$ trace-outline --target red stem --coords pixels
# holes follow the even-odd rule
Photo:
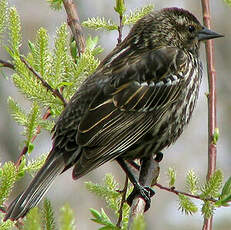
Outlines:
[[[207,59],[208,79],[209,88],[208,101],[208,165],[207,180],[210,178],[215,171],[216,167],[216,156],[217,152],[216,145],[213,141],[213,137],[215,132],[215,128],[217,127],[216,114],[216,73],[214,65],[214,52],[213,41],[209,39],[206,43],[206,55]],[[201,0],[203,13],[203,20],[206,27],[209,28],[211,27],[211,20],[210,11],[209,0]],[[205,218],[202,230],[212,230],[212,217],[208,219]]]
[[[166,187],[158,183],[157,183],[154,185],[161,189],[175,194],[177,195],[181,194],[192,198],[202,200],[200,196],[199,195],[195,195],[180,191],[176,190],[173,186],[173,188]],[[205,199],[212,202],[216,202],[217,200],[211,198],[209,199]]]

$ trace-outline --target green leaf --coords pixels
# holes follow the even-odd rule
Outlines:
[[[62,9],[62,5],[63,1],[61,0],[47,0],[47,1],[50,5],[50,7],[54,10],[61,10]]]
[[[231,0],[224,0],[225,4],[226,2],[231,8]]]
[[[19,58],[15,58],[15,62],[16,72],[18,73],[13,74],[13,80],[16,87],[30,100],[37,103],[42,105],[42,107],[49,107],[55,112],[54,115],[59,114],[60,114],[63,109],[63,105],[61,101],[56,97],[42,85],[41,81],[37,81],[39,80],[33,75]]]
[[[28,115],[26,113],[19,105],[19,104],[14,101],[10,96],[8,99],[8,104],[10,112],[12,116],[18,124],[19,124],[25,127],[25,131],[24,134],[25,134],[27,138],[27,142],[26,143],[28,147],[28,151],[29,153],[33,150],[33,146],[31,142],[30,142],[32,137],[36,134],[37,128],[38,125],[47,130],[51,131],[54,125],[53,121],[44,120],[40,118],[40,112],[37,104],[35,103],[34,102],[33,107]]]
[[[45,120],[39,119],[39,121],[38,121],[40,126],[44,129],[50,131],[52,130],[55,124],[54,121]]]
[[[78,57],[78,49],[76,45],[76,43],[74,39],[74,36],[72,36],[70,40],[70,45],[69,43],[70,47],[70,51],[71,55],[74,60],[78,59],[79,55]]]
[[[31,209],[28,214],[27,213],[26,219],[24,223],[24,227],[23,230],[41,230],[41,219],[38,209],[38,207],[34,207],[36,208]]]
[[[73,211],[67,203],[66,205],[62,207],[60,211],[61,211],[60,220],[60,230],[76,230],[75,224],[74,213]]]
[[[48,78],[48,69],[50,66],[51,65],[50,60],[51,59],[50,54],[48,48],[48,37],[46,29],[42,28],[40,28],[37,33],[36,37],[35,44],[31,43],[32,42],[29,43],[33,58],[33,62],[32,65],[36,72],[37,71],[46,81]]]
[[[221,195],[221,198],[225,198],[224,197],[231,194],[231,176],[230,176],[223,187]]]
[[[112,229],[118,230],[118,228],[112,223],[110,219],[106,214],[102,208],[100,213],[99,211],[98,213],[98,211],[94,209],[90,209],[90,211],[94,218],[90,219],[93,221],[100,224],[106,226],[103,228],[99,228],[102,229],[109,229],[114,230]]]
[[[201,210],[202,214],[204,217],[204,218],[208,219],[213,215],[215,207],[213,203],[209,201],[205,201],[203,205]]]
[[[48,199],[46,199],[44,200],[42,216],[43,222],[43,229],[46,230],[54,230],[56,229],[55,226],[54,212],[52,208],[51,203]]]
[[[30,112],[28,116],[28,120],[26,126],[25,136],[27,137],[27,146],[29,146],[29,142],[30,144],[32,137],[36,134],[38,123],[39,125],[38,121],[40,114],[39,108],[37,104],[37,103],[34,102],[33,107],[32,107]]]
[[[126,25],[131,25],[135,23],[140,19],[151,12],[154,8],[154,5],[151,4],[146,6],[141,8],[142,9],[137,9],[133,12],[129,12],[131,13],[129,15],[125,15],[123,18],[123,24]]]
[[[119,196],[119,193],[114,190],[116,189],[112,189],[108,188],[108,186],[101,185],[90,182],[85,182],[86,187],[89,191],[94,193],[100,197],[105,198],[109,198],[107,197],[114,198],[115,198]]]
[[[218,201],[215,203],[217,207],[224,206],[229,206],[229,202],[231,202],[231,177],[229,177],[229,178],[226,182],[222,189],[222,192]]]
[[[103,18],[99,18],[99,17],[96,18],[92,17],[94,18],[89,18],[89,19],[83,22],[82,23],[83,26],[88,28],[90,29],[99,30],[101,29],[109,31],[116,30],[118,29],[118,25],[117,25],[109,19],[110,20],[106,20],[103,16]]]
[[[36,52],[35,51],[35,46],[33,42],[32,44],[32,42],[28,40],[28,45],[32,53]]]
[[[65,79],[66,73],[66,60],[70,58],[69,57],[67,53],[67,38],[68,34],[67,30],[67,26],[66,24],[62,24],[58,29],[56,33],[55,45],[54,54],[52,59],[53,59],[51,67],[51,74],[49,77],[48,82],[52,87],[52,88],[56,89],[58,84]]]
[[[176,173],[174,169],[170,167],[169,169],[168,167],[168,171],[169,183],[169,187],[173,187],[175,183],[176,179]]]
[[[95,184],[91,182],[87,182],[86,185],[87,189],[91,192],[102,198],[106,201],[107,205],[110,209],[114,211],[115,216],[118,218],[119,214],[119,210],[121,205],[121,197],[122,197],[121,193],[117,192],[118,188],[118,184],[115,180],[113,176],[109,174],[106,174],[103,185],[101,185]],[[127,229],[128,222],[129,216],[130,208],[127,203],[123,203],[122,212],[123,214],[122,229]],[[108,218],[105,216],[103,210],[101,213],[93,209],[91,211],[92,214],[95,218],[95,223],[98,219],[99,221],[97,222],[103,224],[102,219],[106,220]],[[126,193],[127,197],[131,192],[133,188],[133,186],[128,186],[127,195]],[[102,229],[107,229],[107,227],[106,227]],[[106,222],[103,223],[106,224]]]
[[[179,210],[180,210],[186,214],[187,215],[195,213],[199,210],[198,209],[195,205],[191,200],[190,198],[182,194],[178,194],[179,200]]]
[[[0,222],[0,229],[3,230],[12,230],[14,225],[16,224],[12,221],[10,220],[8,220],[4,222]],[[2,218],[3,220],[3,217]]]
[[[220,133],[219,135],[219,129],[217,128],[215,128],[213,136],[213,144],[215,144],[216,145],[219,138]]]
[[[96,210],[92,208],[91,207],[90,211],[93,216],[95,219],[99,219],[101,216],[100,212],[99,212]]]
[[[8,4],[6,0],[1,0],[0,3],[0,42],[1,44],[2,34],[3,34],[6,27],[6,24],[8,20],[8,13],[7,8]]]
[[[0,170],[0,205],[4,204],[3,203],[9,195],[16,180],[17,174],[17,170],[13,162],[8,162],[3,165],[3,166]]]
[[[198,190],[198,188],[199,178],[198,178],[193,170],[189,170],[187,173],[186,178],[186,187],[189,192],[194,195],[197,194]]]
[[[88,36],[86,40],[86,48],[85,52],[86,52],[94,56],[95,56],[101,53],[103,50],[98,44],[99,39],[98,36],[93,37],[89,36]],[[71,54],[74,60],[78,60],[76,61],[79,62],[79,57],[77,53],[77,48],[76,43],[74,39],[74,37],[73,36],[70,42],[70,48]]]
[[[100,54],[103,50],[99,45],[98,47],[98,43],[99,39],[98,36],[93,37],[93,38],[90,36],[89,35],[86,41],[86,49],[87,49],[91,52],[93,56]]]
[[[115,181],[113,176],[109,174],[106,174],[103,185],[95,184],[91,182],[86,182],[86,188],[91,192],[102,198],[104,198],[109,208],[110,208],[115,211],[115,214],[118,215],[117,211],[118,211],[119,206],[120,202],[120,194],[117,192],[116,191],[118,188],[118,183]]]
[[[31,153],[32,152],[34,148],[34,144],[30,142],[28,144],[28,153]]]
[[[19,55],[19,46],[20,48],[22,38],[21,33],[21,25],[19,16],[16,10],[16,8],[12,7],[9,10],[9,36],[10,40],[9,40],[11,48],[14,54],[17,56]]]
[[[41,168],[44,163],[46,159],[48,154],[46,153],[47,154],[43,154],[36,159],[37,160],[29,161],[28,163],[25,167],[24,170],[30,174],[32,174],[36,172]]]
[[[144,218],[144,216],[142,215],[140,215],[136,217],[133,222],[132,226],[132,230],[145,230],[146,228],[146,224]]]
[[[116,0],[116,6],[114,8],[115,11],[122,17],[122,16],[126,10],[124,0]]]
[[[8,99],[8,104],[10,112],[12,116],[18,124],[25,126],[27,122],[27,116],[25,111],[23,111],[23,110],[19,105],[19,104],[14,101],[15,100],[10,97]]]
[[[219,191],[221,188],[222,187],[223,175],[221,171],[222,170],[216,170],[211,177],[201,189],[202,193],[200,196],[203,200],[204,199],[212,197],[218,197],[219,195]]]
[[[73,65],[72,73],[71,74],[67,80],[71,81],[72,83],[69,87],[65,87],[64,92],[64,94],[65,98],[70,99],[72,95],[76,92],[77,89],[86,78],[88,76],[93,73],[100,63],[98,59],[95,58],[91,51],[87,49],[81,56],[78,60],[78,63]]]

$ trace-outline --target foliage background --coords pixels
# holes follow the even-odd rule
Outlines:
[[[216,40],[215,44],[218,96],[218,125],[220,132],[220,137],[218,143],[218,152],[217,167],[222,169],[226,179],[230,174],[231,156],[230,158],[231,140],[231,125],[230,121],[231,113],[231,102],[230,98],[231,92],[230,70],[231,50],[231,31],[229,17],[230,19],[231,9],[221,0],[217,1],[211,1],[211,8],[213,25],[212,30],[225,34],[225,38]],[[190,125],[185,131],[183,136],[179,139],[175,145],[163,152],[166,153],[161,164],[161,169],[160,184],[167,184],[167,170],[170,166],[176,168],[177,174],[177,180],[176,185],[177,189],[185,190],[182,185],[186,171],[192,168],[199,174],[203,181],[207,171],[207,100],[205,96],[207,85],[206,73],[204,75],[203,84],[200,93],[199,101]],[[98,209],[106,205],[85,189],[84,181],[91,181],[101,183],[105,173],[111,172],[119,182],[124,183],[124,174],[116,163],[110,162],[92,172],[75,183],[71,178],[71,170],[65,173],[57,179],[47,195],[56,209],[66,202],[70,203],[72,208],[76,214],[78,229],[95,229],[99,226],[89,220],[90,216],[89,208],[94,208]],[[66,15],[64,11],[52,11],[44,0],[11,0],[10,4],[15,5],[21,18],[24,42],[21,47],[22,53],[26,52],[28,48],[27,40],[34,41],[36,31],[42,26],[47,29],[51,38],[54,36],[57,27],[61,25],[66,19]],[[7,80],[0,76],[0,161],[13,160],[14,162],[22,148],[22,128],[16,125],[15,121],[9,116],[7,102],[8,95],[17,99],[17,103],[24,104],[29,110],[30,105],[14,87],[10,78]],[[183,216],[177,208],[177,197],[172,194],[156,189],[156,195],[152,200],[152,205],[150,210],[146,215],[147,225],[151,230],[153,225],[157,229],[186,229],[200,229],[202,221],[202,217],[198,214],[194,216]],[[115,2],[111,0],[91,1],[93,0],[85,0],[83,1],[78,1],[78,10],[81,21],[85,20],[90,17],[104,16],[118,21],[117,15],[114,13],[113,9]],[[191,10],[202,22],[200,1],[179,0],[174,2],[169,0],[160,1],[132,0],[126,0],[126,6],[128,10],[137,8],[150,3],[155,4],[156,9],[172,6],[182,7]],[[91,34],[100,36],[100,44],[106,51],[100,56],[101,60],[117,43],[117,32],[94,32],[85,30],[85,34]],[[215,223],[214,229],[219,229],[226,230],[230,229],[231,223],[230,216],[231,212],[230,208],[221,208],[214,217]],[[51,135],[47,132],[42,132],[35,142],[35,148],[31,157],[33,158],[44,152],[48,152],[51,146]],[[26,185],[31,178],[28,177],[24,182],[17,185],[17,190],[13,191],[12,198],[16,196]],[[0,58],[6,60],[8,59],[5,52],[0,49]],[[202,48],[201,56],[204,61],[204,49]],[[124,36],[129,29],[130,28],[124,28]],[[53,45],[52,38],[48,44]]]

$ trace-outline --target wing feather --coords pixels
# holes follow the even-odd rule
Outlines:
[[[176,48],[162,48],[141,57],[140,61],[135,60],[133,64],[127,65],[120,72],[115,75],[111,73],[111,84],[107,84],[102,90],[102,92],[98,93],[87,112],[81,120],[76,138],[76,142],[83,147],[83,151],[73,171],[73,178],[78,178],[107,161],[114,159],[119,156],[135,143],[154,127],[165,114],[169,107],[175,103],[185,84],[184,78],[178,74],[178,71],[182,73],[182,67],[187,60],[187,55],[182,54],[182,52]],[[140,69],[147,72],[144,74],[149,78],[140,80],[137,76],[142,75],[142,79],[145,77],[141,74],[137,74]],[[155,68],[147,67],[147,63],[153,65]],[[176,61],[176,57],[182,58]],[[134,76],[130,75],[134,72]]]

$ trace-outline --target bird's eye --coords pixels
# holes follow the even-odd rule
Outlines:
[[[195,31],[195,27],[193,25],[189,25],[188,27],[188,31],[191,33],[193,33]]]

